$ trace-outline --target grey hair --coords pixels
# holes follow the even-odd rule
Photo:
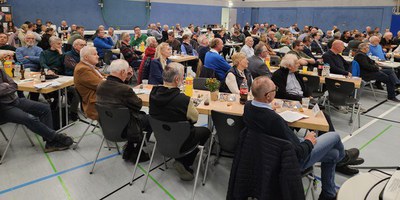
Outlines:
[[[151,36],[149,37],[147,37],[146,42],[146,47],[148,47],[152,42],[150,41],[157,41],[155,37]]]
[[[97,51],[96,48],[92,46],[87,46],[83,47],[80,51],[80,60],[85,60],[85,56],[86,56],[93,52],[94,51],[98,52]]]
[[[123,40],[126,35],[128,35],[130,34],[126,32],[122,32],[121,35],[120,39]]]
[[[53,36],[49,38],[49,41],[50,45],[56,42],[60,42],[63,41],[59,38],[55,36]]]
[[[293,54],[286,54],[282,59],[280,63],[281,66],[285,68],[292,67],[290,66],[294,66],[296,65],[296,61],[298,60],[297,56]]]
[[[182,77],[184,74],[184,66],[181,64],[176,62],[172,62],[165,67],[162,75],[163,81],[168,83],[172,83],[177,76],[178,76]]]
[[[73,42],[72,46],[74,47],[77,46],[79,42],[85,42],[86,44],[86,41],[81,39],[77,39]]]
[[[364,49],[364,48],[369,46],[369,44],[365,42],[360,44],[359,43],[358,50],[360,50]]]
[[[129,65],[127,61],[122,59],[119,59],[112,61],[109,67],[108,68],[109,72],[112,73],[117,73],[123,70],[127,70],[126,71],[129,69]]]
[[[375,36],[371,36],[369,39],[369,43],[370,41],[371,43],[375,40],[379,40],[379,37]]]
[[[258,56],[263,52],[264,48],[266,48],[265,43],[263,42],[259,42],[254,48],[254,53],[257,57]]]

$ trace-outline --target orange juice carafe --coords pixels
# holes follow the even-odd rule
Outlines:
[[[190,96],[188,97],[192,97],[193,93],[193,77],[190,75],[188,75],[185,80],[185,86],[184,91],[185,95]]]
[[[270,56],[269,56],[265,58],[265,63],[267,66],[269,70],[270,68]]]
[[[6,60],[4,63],[4,70],[9,77],[13,77],[13,74],[12,69],[13,69],[12,65],[12,61],[10,60]]]

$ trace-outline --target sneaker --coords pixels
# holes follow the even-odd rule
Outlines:
[[[55,141],[51,141],[53,142],[46,142],[46,143],[45,147],[44,152],[47,153],[55,151],[60,151],[68,149],[70,145],[65,145]]]
[[[336,166],[336,172],[342,173],[342,174],[350,176],[354,175],[359,173],[359,170],[357,169],[352,168],[347,165],[343,165],[345,166]]]
[[[395,97],[391,98],[387,99],[389,100],[397,103],[400,103],[400,100]]]
[[[186,181],[190,181],[194,179],[194,178],[193,174],[188,171],[182,163],[178,161],[175,161],[173,164],[173,165],[178,173],[181,180]]]
[[[353,161],[348,163],[348,165],[360,165],[364,163],[364,159],[359,157],[358,159],[357,157],[357,159]]]
[[[61,134],[56,134],[56,135],[53,140],[55,142],[59,143],[63,145],[68,146],[72,145],[74,141],[73,140],[72,138],[68,136],[64,133],[59,133]]]

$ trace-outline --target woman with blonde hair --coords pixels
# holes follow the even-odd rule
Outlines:
[[[23,24],[22,23],[21,28],[18,32],[18,38],[20,41],[21,47],[26,46],[25,40],[25,36],[28,30],[28,26],[27,24]]]
[[[164,42],[157,46],[154,59],[151,61],[150,66],[149,78],[148,83],[154,85],[163,84],[162,74],[164,69],[166,65],[170,63],[170,60],[167,58],[172,55],[171,54],[172,49],[171,48],[168,43]]]
[[[248,61],[245,54],[241,52],[237,52],[239,53],[234,53],[231,58],[233,63],[233,67],[226,73],[225,82],[223,83],[222,90],[224,90],[224,92],[229,92],[233,94],[240,94],[240,92],[239,88],[243,81],[246,81],[247,84],[250,89],[252,82],[253,79],[249,70],[247,70],[248,66]]]
[[[267,39],[267,35],[264,33],[263,32],[260,36],[260,42],[263,42],[267,48],[269,56],[270,55],[276,55],[276,51],[275,53],[273,50],[269,45]]]

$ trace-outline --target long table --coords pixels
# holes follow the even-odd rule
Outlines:
[[[65,97],[67,100],[67,87],[74,85],[74,80],[72,76],[59,76],[59,78],[50,80],[45,80],[47,81],[43,83],[48,83],[48,86],[40,89],[37,89],[35,86],[39,84],[43,84],[42,82],[38,82],[36,77],[41,75],[37,72],[31,72],[29,75],[27,72],[27,76],[26,80],[22,80],[14,79],[18,86],[18,90],[20,91],[29,92],[33,92],[37,93],[46,94],[56,91],[58,91],[59,116],[60,128],[59,130],[63,130],[65,127],[62,127],[62,109],[61,94],[61,90],[64,89]],[[68,125],[68,106],[65,106],[66,113],[66,128]],[[56,86],[52,86],[51,84],[55,82],[56,82],[60,83]]]
[[[174,56],[169,56],[171,57],[167,58],[173,62],[186,62],[191,60],[195,60],[199,58],[197,56],[183,55],[176,55]]]
[[[399,68],[400,66],[400,62],[396,62],[384,61],[376,61],[377,64],[382,67],[387,68],[393,68],[391,69]],[[353,57],[347,56],[343,56],[343,57],[347,62],[351,62],[355,59]]]
[[[204,99],[196,108],[200,114],[211,115],[211,111],[213,110],[229,114],[234,115],[242,116],[244,111],[244,106],[239,103],[239,95],[236,95],[236,101],[232,102],[226,101],[210,101],[208,105],[204,105]],[[308,109],[304,109],[304,112],[300,112],[310,117],[309,118],[305,118],[292,123],[288,123],[289,126],[297,128],[304,128],[314,130],[325,131],[329,131],[329,125],[323,113],[321,112],[314,116],[312,110]],[[210,91],[198,90],[194,90],[193,94],[193,98],[202,97],[204,98],[210,95]],[[149,94],[137,94],[142,100],[144,106],[149,106]],[[146,85],[143,90],[148,92],[152,89],[152,85]],[[284,111],[283,109],[278,109],[279,112]],[[139,89],[138,85],[135,89]]]
[[[358,77],[356,77],[348,78],[343,76],[343,77],[339,75],[332,75],[327,77],[319,76],[320,78],[320,83],[324,84],[325,82],[325,78],[330,78],[339,80],[343,81],[350,82],[354,83],[356,89],[359,89],[361,87],[362,79]],[[314,72],[308,71],[304,73],[301,69],[299,72],[300,74],[304,74],[308,75],[317,76],[312,73]]]

